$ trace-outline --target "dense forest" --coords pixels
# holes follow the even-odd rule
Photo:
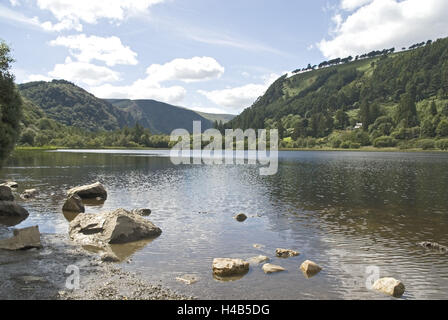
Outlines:
[[[365,146],[434,149],[448,149],[448,39],[440,39],[434,42],[428,41],[413,45],[407,51],[395,53],[395,49],[376,51],[355,58],[335,59],[316,66],[298,70],[291,76],[285,75],[275,81],[263,96],[236,118],[224,125],[217,125],[218,129],[235,128],[278,128],[282,140],[281,147],[298,148],[327,147],[336,148],[358,148]]]

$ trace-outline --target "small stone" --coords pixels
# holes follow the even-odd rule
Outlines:
[[[104,252],[100,254],[100,258],[102,262],[109,262],[113,263],[120,262],[120,260],[114,253],[110,252]]]
[[[36,197],[38,194],[38,190],[36,189],[28,189],[23,192],[20,197],[25,200],[27,200]]]
[[[238,221],[239,222],[244,222],[247,218],[247,216],[243,213],[239,213],[241,214],[236,214],[238,215],[234,216],[234,219]]]
[[[151,210],[149,209],[135,209],[131,211],[132,213],[142,216],[147,216],[151,215]]]
[[[300,268],[306,277],[309,278],[314,276],[319,273],[322,269],[320,266],[313,262],[309,260],[305,260],[307,261],[303,262]]]
[[[286,258],[297,256],[301,255],[300,254],[299,252],[293,250],[285,249],[276,249],[276,255],[277,257]]]
[[[81,198],[78,195],[74,194],[67,199],[63,206],[62,210],[64,211],[78,213],[84,213],[85,211],[85,207],[83,203]]]
[[[400,298],[404,293],[405,292],[405,288],[404,284],[400,281],[393,278],[382,278],[377,280],[374,284],[372,288],[375,290],[394,297],[396,298]]]
[[[259,244],[253,244],[253,247],[257,249],[260,249],[265,248],[265,245]]]
[[[266,263],[268,264],[264,264],[262,268],[265,273],[267,274],[281,272],[286,270],[282,267],[277,265],[272,265],[274,264]]]

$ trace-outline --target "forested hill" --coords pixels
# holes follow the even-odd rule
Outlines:
[[[402,145],[404,149],[409,141],[432,140],[436,143],[438,139],[448,136],[448,38],[416,44],[402,52],[394,53],[395,49],[376,51],[360,56],[327,61],[317,66],[296,70],[292,76],[284,75],[271,85],[264,96],[260,97],[253,105],[227,124],[227,128],[278,128],[287,147],[305,147],[309,144],[330,144],[334,147],[342,147],[376,144],[386,146]],[[352,130],[360,126],[362,122],[362,127],[358,130]]]
[[[116,108],[106,101],[97,98],[83,89],[67,81],[61,80],[54,80],[50,82],[32,82],[19,85],[19,90],[22,96],[28,99],[35,105],[41,108],[47,117],[60,123],[67,126],[71,126],[89,131],[102,130],[115,130],[129,124],[132,120],[126,113]]]
[[[54,80],[50,82],[39,81],[21,84],[18,87],[21,94],[27,101],[24,114],[26,118],[34,119],[38,117],[50,119],[61,125],[91,132],[104,131],[113,131],[127,127],[133,128],[137,123],[147,129],[153,134],[170,134],[174,129],[183,128],[192,132],[193,121],[201,121],[203,130],[213,127],[214,118],[223,119],[232,116],[224,115],[201,114],[191,110],[152,100],[136,100],[116,99],[106,100],[100,99],[70,82],[63,80]]]

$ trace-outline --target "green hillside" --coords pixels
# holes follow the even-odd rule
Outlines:
[[[347,148],[368,145],[430,148],[435,147],[440,140],[448,136],[448,39],[440,39],[435,42],[430,41],[412,46],[413,49],[395,54],[393,49],[373,52],[356,58],[337,59],[323,63],[319,69],[310,67],[304,73],[297,73],[290,77],[284,75],[271,85],[266,93],[240,115],[227,124],[226,128],[278,128],[283,139],[283,147],[308,147],[318,145]],[[353,130],[357,123],[362,123],[362,129]]]
[[[228,114],[214,114],[196,111],[198,114],[212,122],[217,122],[217,123],[221,122],[224,124],[230,121],[236,117],[236,115]]]
[[[26,98],[42,109],[48,118],[55,120],[64,125],[71,126],[91,131],[100,130],[115,130],[129,123],[130,120],[126,114],[105,101],[97,98],[83,89],[69,82],[62,80],[54,80],[50,82],[33,82],[19,85],[19,89],[22,96]]]
[[[193,121],[201,121],[201,126],[203,131],[213,127],[213,123],[206,118],[191,110],[152,100],[138,100],[116,99],[106,100],[123,112],[129,114],[135,124],[137,122],[145,128],[149,128],[152,133],[159,134],[170,134],[174,129],[182,128],[192,132],[193,128]]]

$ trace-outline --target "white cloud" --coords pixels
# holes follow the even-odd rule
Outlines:
[[[185,97],[187,92],[182,86],[163,87],[159,84],[157,84],[143,80],[139,80],[128,86],[115,86],[108,84],[91,88],[91,92],[98,97],[105,99],[109,98],[132,99],[152,99],[172,104],[181,102]]]
[[[208,57],[194,57],[190,59],[175,59],[163,65],[158,64],[154,64],[147,68],[146,72],[149,80],[159,83],[164,81],[177,80],[185,82],[193,82],[213,79],[221,77],[225,70],[225,68],[218,63],[214,58]]]
[[[44,81],[48,82],[52,80],[53,78],[47,76],[36,74],[32,74],[28,76],[24,82]]]
[[[104,61],[109,66],[114,66],[118,64],[127,65],[136,65],[138,62],[136,58],[137,54],[128,47],[123,45],[120,38],[114,36],[105,38],[96,36],[87,36],[83,34],[64,37],[58,37],[57,39],[50,42],[50,46],[63,46],[69,48],[72,55],[79,61],[88,63],[94,60]]]
[[[41,25],[37,17],[31,18],[27,17],[21,13],[11,9],[7,7],[0,4],[0,18],[13,23],[15,24],[19,23],[33,28],[41,28]]]
[[[371,2],[373,0],[342,0],[341,4],[341,8],[345,10],[351,11],[360,7]]]
[[[96,86],[108,82],[120,81],[120,74],[106,67],[98,66],[92,64],[81,62],[73,62],[69,56],[63,64],[56,64],[53,70],[47,73],[49,75],[30,75],[26,81],[48,81],[51,79],[63,79],[74,82],[79,85],[86,84],[90,86]]]
[[[225,108],[231,112],[241,112],[244,108],[248,107],[254,103],[256,99],[264,94],[269,87],[279,76],[275,74],[271,74],[263,77],[265,83],[259,84],[248,84],[243,86],[218,90],[209,91],[199,90],[198,92],[208,98],[209,100],[218,105]]]
[[[187,91],[181,86],[162,86],[162,83],[168,81],[175,81],[190,82],[203,81],[218,78],[224,73],[224,68],[215,59],[208,57],[194,57],[190,59],[175,59],[163,65],[158,64],[154,64],[148,67],[146,72],[147,74],[146,78],[140,79],[130,85],[124,86],[115,86],[108,84],[91,88],[91,91],[97,96],[103,98],[117,98],[140,99],[153,99],[169,103],[179,103],[185,98]]]
[[[82,30],[82,23],[95,24],[101,19],[106,19],[119,22],[130,16],[144,13],[153,5],[164,2],[166,0],[75,0],[36,0],[38,7],[42,10],[46,10],[50,11],[59,23],[57,27],[62,29],[62,26],[75,28],[79,31]],[[50,22],[46,22],[46,26],[50,28],[55,26]]]
[[[448,0],[405,0],[401,1],[395,0],[382,0],[360,1],[342,1],[342,7],[348,10],[364,4],[353,12],[347,17],[339,21],[335,14],[336,29],[331,40],[323,40],[317,45],[325,57],[329,58],[344,57],[350,55],[366,53],[372,50],[394,47],[400,48],[418,42],[447,36],[448,24]]]
[[[13,6],[17,6],[20,5],[20,4],[19,0],[10,0],[10,4]]]

